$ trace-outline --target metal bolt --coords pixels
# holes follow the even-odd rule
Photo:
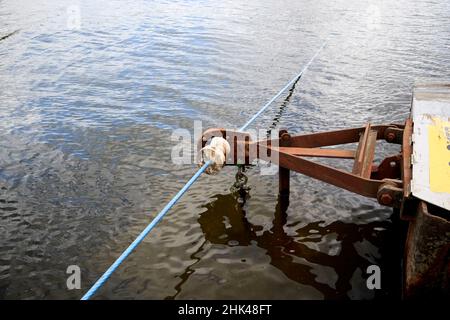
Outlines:
[[[289,141],[291,137],[290,134],[286,133],[284,133],[281,135],[281,139],[285,142]]]
[[[393,142],[395,140],[396,136],[394,132],[389,132],[387,135],[387,141],[389,142]]]
[[[391,195],[387,193],[385,193],[380,196],[380,203],[387,206],[391,205],[393,201],[393,199]]]

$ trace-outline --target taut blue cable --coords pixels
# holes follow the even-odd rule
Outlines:
[[[210,165],[210,161],[207,161],[191,178],[175,196],[171,200],[158,214],[151,222],[139,235],[120,256],[105,272],[95,283],[84,295],[80,300],[88,300],[108,279],[111,275],[130,254],[142,241],[172,207],[198,178],[208,167]]]
[[[132,252],[158,223],[176,203],[182,196],[194,183],[199,177],[209,166],[212,162],[207,161],[191,178],[183,187],[147,226],[129,246],[105,272],[83,296],[80,300],[89,300],[96,292],[109,278],[112,274],[120,265]],[[327,41],[326,40],[301,71],[290,81],[270,100],[243,126],[239,130],[240,132],[244,130],[261,114],[285,91],[300,77],[302,76],[309,66],[326,45]]]

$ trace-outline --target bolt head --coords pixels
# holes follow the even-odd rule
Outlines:
[[[285,141],[289,141],[291,137],[290,134],[286,133],[283,133],[281,137],[282,140]]]
[[[391,132],[390,131],[387,135],[387,140],[391,142],[395,140],[396,136],[395,133]]]
[[[393,200],[392,196],[389,194],[385,193],[380,196],[380,203],[387,206],[392,204]]]

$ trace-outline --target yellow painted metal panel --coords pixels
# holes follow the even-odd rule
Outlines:
[[[450,193],[450,122],[444,121],[437,117],[432,117],[432,124],[428,126],[429,157],[430,188],[431,192]]]

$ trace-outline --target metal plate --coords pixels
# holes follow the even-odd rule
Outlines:
[[[413,195],[418,198],[443,208],[450,211],[450,84],[430,84],[426,85],[417,85],[414,90],[411,115],[414,124],[412,137],[413,141],[412,172],[411,190]]]

